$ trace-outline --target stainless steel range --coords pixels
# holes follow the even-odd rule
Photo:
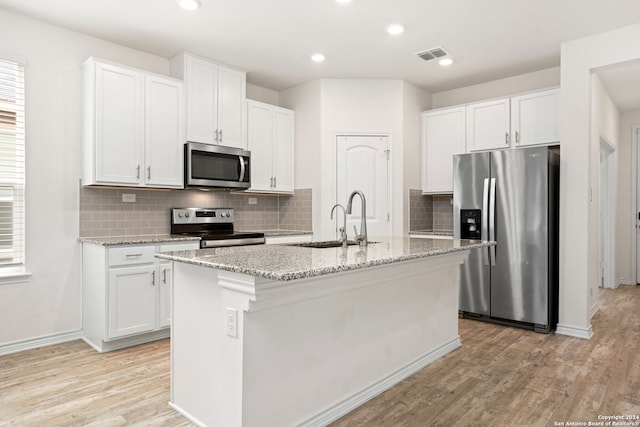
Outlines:
[[[234,232],[234,208],[173,208],[171,212],[171,234],[182,235],[197,236],[201,238],[200,248],[205,248],[248,245],[265,244],[265,240],[264,233],[254,232]]]

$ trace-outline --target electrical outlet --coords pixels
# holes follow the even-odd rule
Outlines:
[[[255,197],[249,197],[248,200],[248,204],[251,205],[257,205],[257,198]]]
[[[237,314],[237,310],[232,308],[227,308],[226,321],[227,335],[234,338],[238,338],[238,332],[237,325],[238,319]]]
[[[136,201],[136,194],[127,194],[123,193],[122,196],[122,202],[129,203],[135,203]]]

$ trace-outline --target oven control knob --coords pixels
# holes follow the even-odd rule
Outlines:
[[[186,218],[189,218],[190,214],[189,212],[186,212],[185,215]]]
[[[178,213],[178,217],[181,218],[183,217],[182,213]]]

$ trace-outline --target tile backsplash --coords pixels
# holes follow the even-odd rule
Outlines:
[[[409,192],[409,204],[410,208],[409,217],[409,231],[421,231],[425,230],[444,231],[451,231],[453,228],[453,222],[452,195],[422,195],[421,190],[411,189]]]
[[[240,230],[254,230],[259,231],[280,229],[285,230],[312,231],[312,189],[296,189],[294,195],[264,195],[233,193],[224,191],[176,190],[161,190],[116,188],[80,187],[80,237],[138,236],[145,235],[158,235],[170,233],[170,209],[176,207],[229,207],[235,209],[235,229]],[[132,203],[122,201],[122,194],[134,194],[136,201]],[[249,204],[250,197],[256,200],[257,204]]]

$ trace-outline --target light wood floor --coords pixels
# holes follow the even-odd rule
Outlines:
[[[334,423],[332,427],[371,426],[553,426],[555,422],[580,421],[598,421],[598,415],[640,415],[640,286],[623,286],[616,290],[601,290],[600,309],[592,321],[596,335],[590,340],[537,333],[467,320],[459,320],[463,347],[427,367]],[[62,344],[0,357],[0,426],[191,426],[189,422],[167,406],[169,398],[169,340],[156,342],[110,353],[99,354],[81,341]]]

